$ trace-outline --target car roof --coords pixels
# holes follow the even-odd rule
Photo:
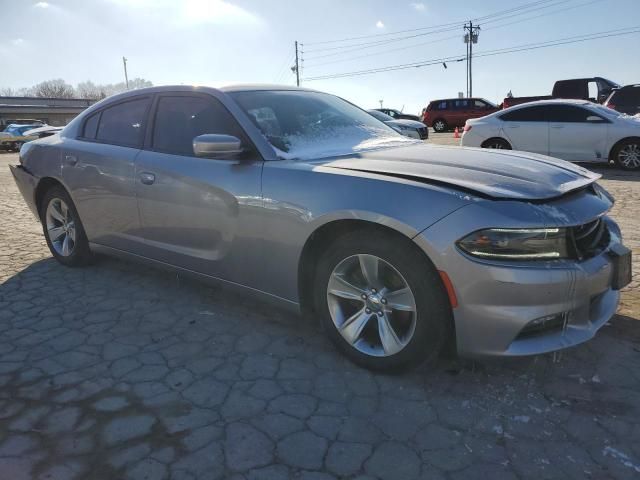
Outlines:
[[[445,101],[464,100],[478,100],[489,101],[482,97],[463,97],[461,98],[445,98],[434,100],[433,100],[429,103]]]
[[[520,107],[532,106],[537,105],[556,105],[560,104],[575,105],[594,105],[593,103],[587,100],[575,99],[549,99],[545,100],[540,100],[518,104],[508,108],[513,109]]]

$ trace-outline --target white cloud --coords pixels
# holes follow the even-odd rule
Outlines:
[[[384,23],[380,20],[378,20],[376,24],[376,27],[380,29],[386,28],[385,27]]]
[[[15,46],[19,46],[25,43],[24,39],[20,38],[16,38],[16,39],[11,40],[11,44]]]
[[[49,3],[44,1],[40,1],[35,4],[34,7],[39,8],[47,9],[50,5]]]
[[[423,12],[426,10],[426,6],[424,3],[420,2],[412,2],[414,3],[410,3],[410,6],[417,11]]]

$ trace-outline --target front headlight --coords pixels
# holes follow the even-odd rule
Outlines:
[[[569,254],[567,244],[567,230],[562,228],[530,228],[514,229],[492,228],[473,232],[457,242],[458,247],[467,253],[480,258],[500,260],[544,260],[568,258]]]

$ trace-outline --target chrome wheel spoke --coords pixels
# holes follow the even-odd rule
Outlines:
[[[362,295],[364,294],[364,290],[354,285],[345,279],[342,274],[333,273],[330,278],[328,289],[328,293],[342,298],[362,301]]]
[[[358,259],[360,264],[361,271],[366,283],[370,287],[380,289],[382,286],[381,282],[379,278],[379,258],[372,255],[363,255],[358,255]]]
[[[399,339],[397,334],[390,322],[389,317],[385,314],[378,317],[378,331],[383,348],[386,355],[392,355],[400,351],[404,346],[403,342]]]
[[[55,226],[57,227],[52,227],[48,229],[50,241],[53,242],[57,240],[63,235],[65,234],[65,231],[63,226]]]
[[[364,308],[363,308],[346,320],[340,328],[342,336],[352,345],[356,343],[361,337],[362,332],[371,318],[371,314],[366,312]]]
[[[71,252],[70,247],[69,235],[65,235],[63,240],[62,241],[62,253],[64,256],[68,256]]]
[[[65,217],[63,214],[59,203],[55,201],[52,201],[49,209],[51,217],[52,217],[56,220],[61,223],[65,223]]]
[[[401,289],[390,292],[385,294],[385,298],[387,302],[386,306],[391,309],[395,310],[413,312],[416,310],[414,298],[411,290],[407,287]]]

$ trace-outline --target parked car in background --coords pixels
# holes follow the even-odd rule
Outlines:
[[[514,97],[512,96],[506,97],[503,102],[503,108],[508,108],[515,105],[541,100],[560,99],[578,99],[587,100],[598,103],[603,103],[615,88],[621,87],[617,83],[602,77],[593,77],[587,78],[560,80],[555,82],[551,95],[543,96]]]
[[[428,127],[423,123],[418,121],[402,119],[396,120],[388,115],[385,114],[378,110],[368,110],[369,113],[379,120],[390,126],[392,128],[405,136],[422,140],[428,139]]]
[[[7,126],[3,132],[0,132],[0,149],[19,151],[22,145],[27,142],[37,139],[38,135],[25,135],[25,133],[41,126],[41,124],[34,124],[26,125],[12,124]]]
[[[34,136],[37,138],[44,138],[48,136],[51,136],[55,134],[60,132],[64,127],[60,126],[53,126],[45,125],[47,126],[38,127],[24,132],[24,136]]]
[[[614,90],[604,103],[604,105],[625,114],[632,115],[640,114],[640,84],[636,84],[634,85],[628,85]]]
[[[452,99],[444,99],[431,101],[423,113],[422,122],[431,127],[438,133],[457,127],[462,127],[467,120],[484,116],[489,114],[498,110],[497,106],[482,98],[454,98]]]
[[[416,115],[407,114],[395,109],[384,108],[376,109],[375,110],[379,111],[397,120],[403,119],[408,120],[420,121],[420,117]]]
[[[640,170],[640,118],[627,116],[604,106],[583,100],[547,100],[518,105],[480,119],[470,120],[466,123],[461,141],[462,146],[521,150],[560,158],[568,161],[589,162],[606,162],[613,161],[621,168],[631,170]]]
[[[621,289],[630,282],[631,252],[622,245],[620,230],[608,214],[614,199],[596,182],[600,175],[562,161],[521,153],[435,146],[402,136],[366,112],[333,95],[292,87],[242,86],[219,88],[168,86],[129,91],[98,102],[76,117],[59,135],[26,143],[12,172],[25,201],[41,223],[51,254],[64,266],[82,266],[98,251],[135,259],[253,293],[298,311],[314,313],[335,345],[355,362],[372,369],[399,369],[434,357],[447,345],[468,356],[510,356],[539,354],[586,342],[616,313]]]

